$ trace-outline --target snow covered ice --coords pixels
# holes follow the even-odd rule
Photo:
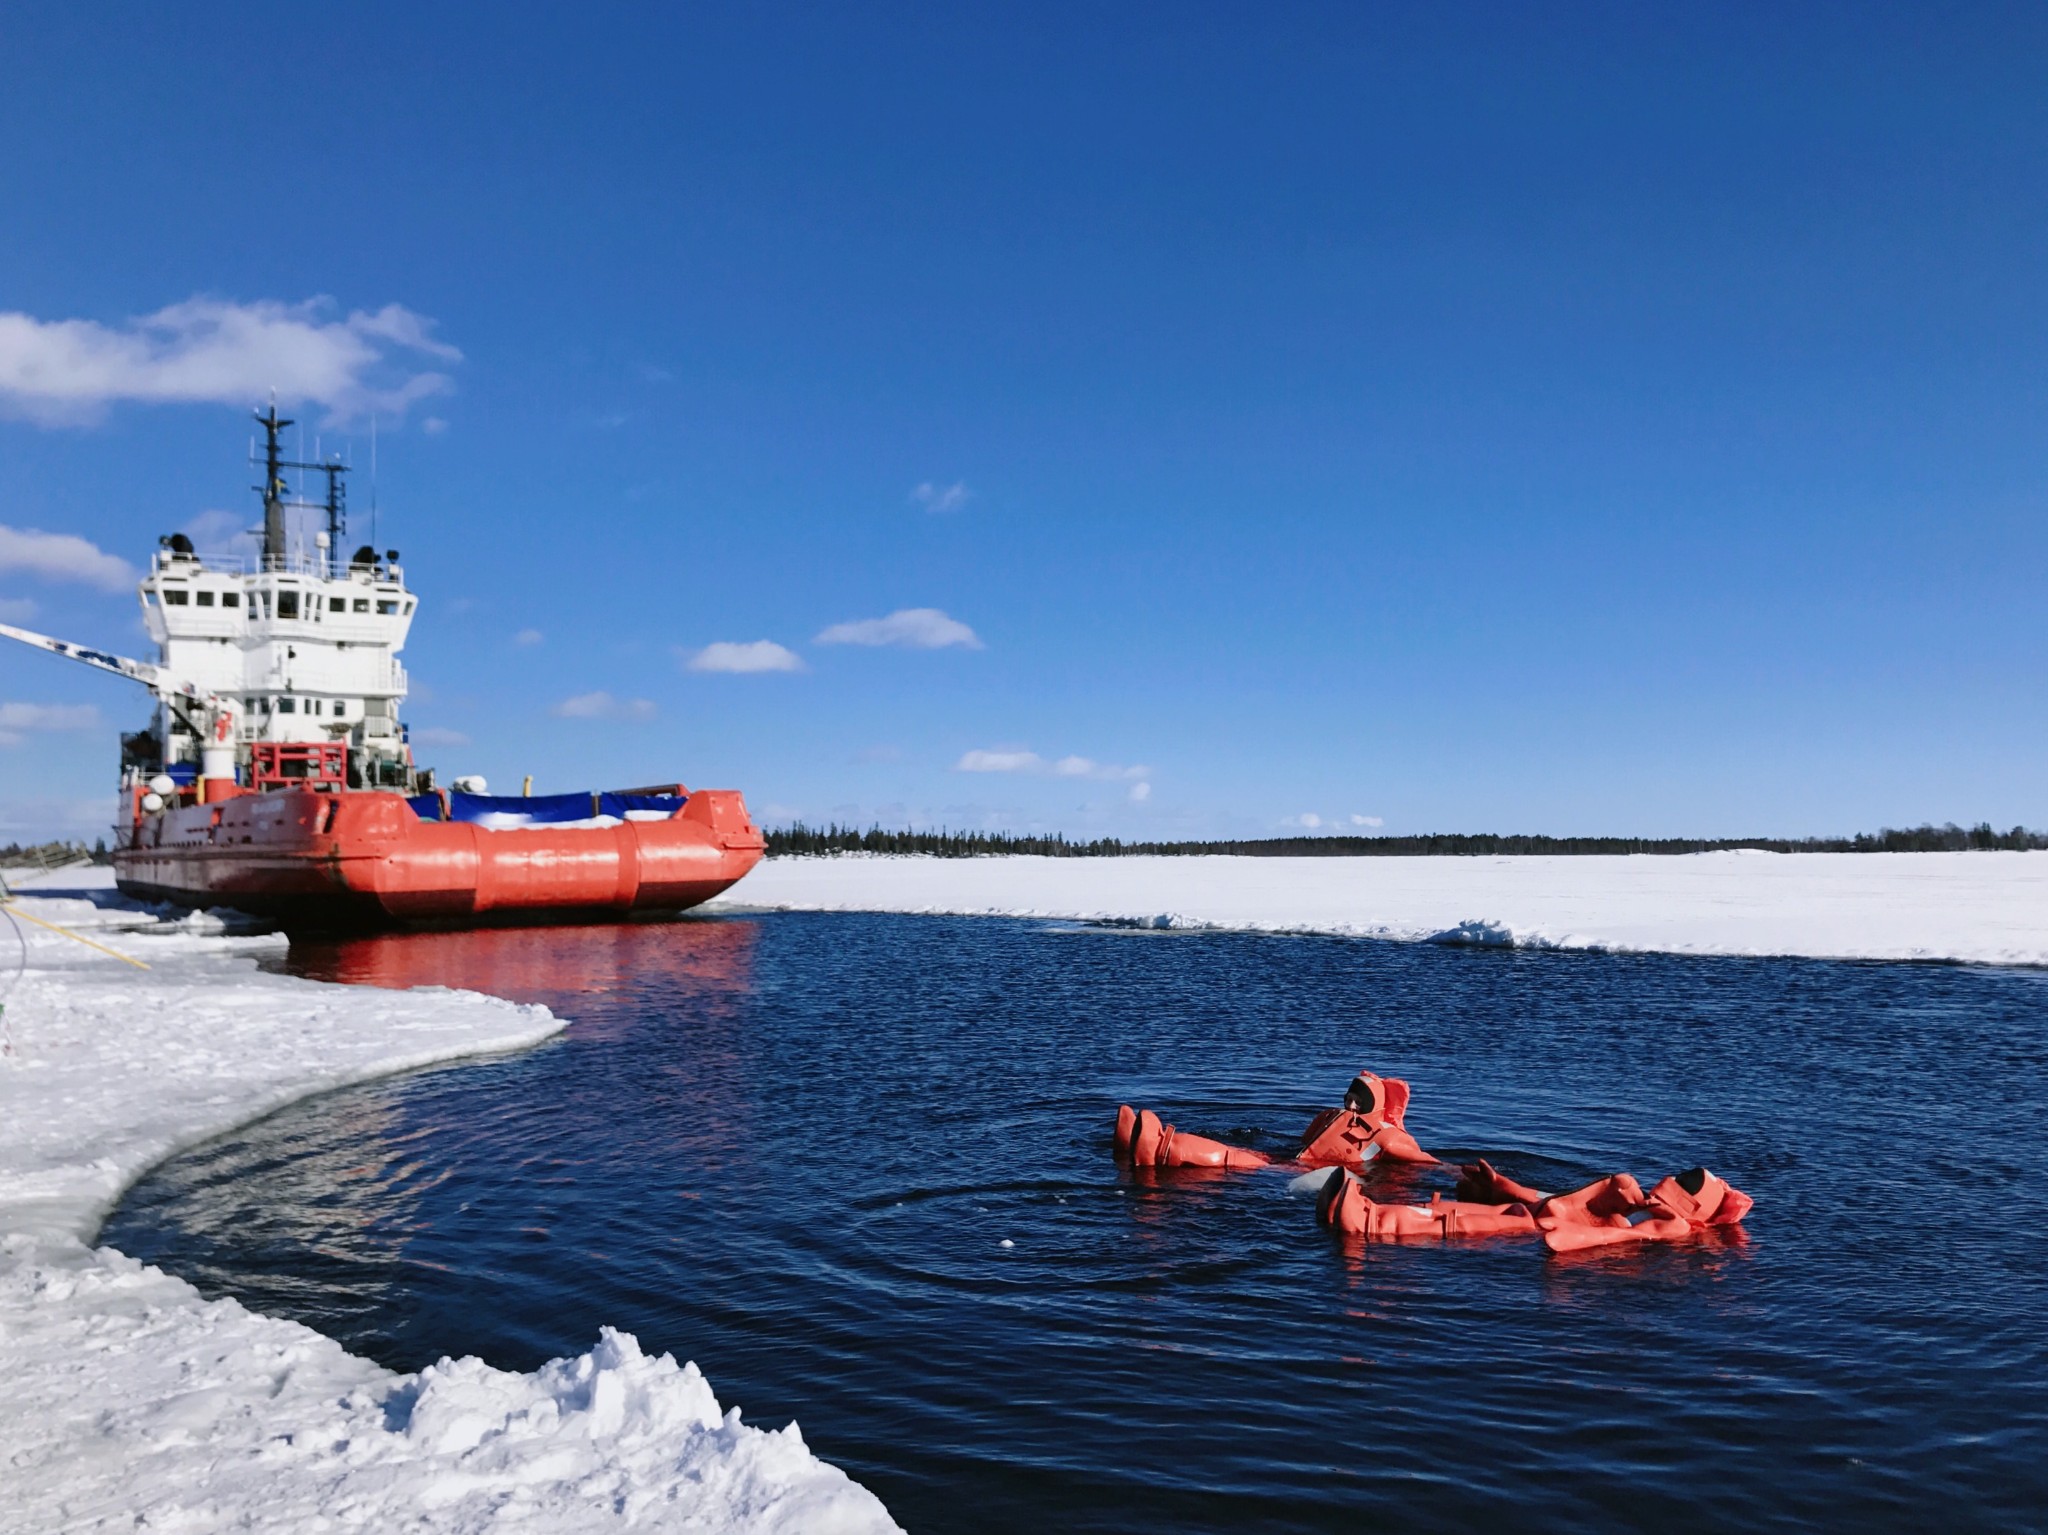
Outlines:
[[[1173,928],[1209,928],[1547,948],[1884,960],[1946,960],[1995,964],[2048,965],[2048,852],[1797,854],[1719,852],[1686,856],[1354,857],[1129,856],[1108,858],[864,856],[779,858],[766,861],[716,904],[777,909],[1031,916]]]
[[[207,1303],[187,1283],[88,1242],[124,1188],[161,1158],[311,1093],[430,1063],[535,1044],[561,1027],[547,1011],[462,992],[327,986],[258,971],[255,954],[283,940],[232,936],[205,916],[171,923],[83,897],[34,896],[21,908],[146,961],[146,972],[26,923],[26,971],[9,991],[15,934],[0,930],[0,988],[7,1006],[0,1058],[0,1442],[0,1532],[123,1530],[574,1531],[619,1528],[707,1531],[869,1532],[896,1528],[877,1498],[810,1453],[795,1425],[770,1433],[725,1412],[695,1365],[645,1356],[633,1337],[604,1328],[589,1353],[517,1375],[468,1358],[397,1376],[301,1325],[255,1314],[231,1300]],[[85,880],[61,873],[40,883],[77,889]]]

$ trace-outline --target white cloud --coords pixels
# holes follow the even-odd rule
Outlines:
[[[108,818],[103,798],[95,797],[70,800],[18,800],[0,801],[0,839],[32,843],[68,837],[89,841],[107,836]]]
[[[1319,814],[1312,812],[1304,812],[1297,816],[1284,817],[1280,823],[1284,827],[1314,830],[1323,826],[1323,819]]]
[[[92,705],[53,705],[7,702],[0,704],[0,729],[55,731],[94,729],[101,723],[97,708]]]
[[[227,556],[255,556],[261,551],[261,531],[245,516],[228,510],[207,509],[189,520],[180,530],[188,536],[200,553]]]
[[[983,643],[969,626],[934,608],[900,609],[883,618],[845,622],[828,627],[817,636],[815,642],[826,645],[847,644],[875,647],[890,646],[905,648],[934,649],[956,646],[972,649],[984,649]]]
[[[1129,781],[1149,777],[1151,769],[1142,765],[1126,766],[1099,763],[1083,756],[1069,755],[1050,762],[1035,752],[1023,748],[971,749],[956,762],[954,771],[1005,773],[1049,773],[1054,776],[1109,781]]]
[[[471,738],[462,732],[442,727],[427,727],[410,731],[412,740],[428,746],[440,748],[455,748],[471,745]]]
[[[941,485],[927,481],[916,486],[911,494],[911,500],[921,505],[929,512],[943,514],[958,510],[971,499],[971,493],[965,483],[957,481],[950,485]]]
[[[1129,800],[1134,803],[1142,803],[1149,799],[1151,792],[1151,784],[1143,780],[1133,784],[1128,795]]]
[[[90,420],[115,401],[248,404],[275,392],[281,406],[319,405],[335,420],[401,416],[411,403],[451,387],[445,373],[417,368],[417,357],[458,362],[460,351],[432,337],[433,322],[397,304],[336,318],[333,301],[322,297],[295,304],[267,300],[244,304],[200,296],[114,327],[89,320],[40,320],[21,312],[0,312],[0,405],[48,425]]]
[[[103,551],[82,537],[0,525],[0,570],[21,570],[51,579],[76,581],[111,591],[119,591],[139,580],[138,573],[126,561]]]
[[[1383,826],[1383,818],[1375,816],[1366,816],[1361,814],[1353,813],[1349,818],[1352,825],[1360,827],[1375,828]]]
[[[1027,750],[977,750],[966,751],[955,765],[955,770],[964,772],[1003,773],[1037,772],[1043,770],[1046,764],[1037,753]]]
[[[437,436],[445,433],[448,428],[448,422],[443,418],[436,416],[428,416],[421,421],[421,428],[425,434],[431,436]]]
[[[15,624],[26,624],[33,620],[38,610],[37,604],[31,599],[21,598],[0,598],[0,621]]]
[[[1051,771],[1057,776],[1119,781],[1145,778],[1150,775],[1151,769],[1142,765],[1124,766],[1100,763],[1080,755],[1069,755],[1052,763]]]
[[[653,718],[657,711],[654,703],[645,699],[620,700],[606,691],[600,690],[566,699],[554,706],[553,713],[560,718],[578,719],[642,721]]]
[[[531,627],[522,629],[515,634],[513,641],[514,645],[521,647],[528,647],[537,646],[543,643],[544,637],[542,631]]]
[[[12,747],[21,743],[24,732],[86,730],[97,728],[101,722],[96,706],[89,705],[49,705],[26,703],[0,702],[0,746]]]
[[[803,671],[804,664],[798,655],[778,643],[764,639],[753,642],[715,642],[692,654],[687,661],[688,669],[698,672],[741,674]]]

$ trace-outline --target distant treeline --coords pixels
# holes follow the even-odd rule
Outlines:
[[[1083,857],[1147,855],[1340,856],[1444,856],[1678,854],[1747,849],[1784,853],[1915,852],[2048,849],[2048,833],[2017,827],[2002,833],[1985,824],[1966,829],[1953,825],[1892,829],[1849,837],[1692,839],[1473,834],[1356,837],[1324,836],[1206,841],[1127,841],[1111,838],[1074,842],[1063,835],[1041,836],[986,832],[860,830],[835,824],[819,829],[800,823],[767,832],[768,857],[850,853],[917,854],[956,858],[1008,855]]]
[[[0,847],[0,867],[18,868],[25,867],[47,868],[82,862],[106,864],[112,861],[104,839],[100,839],[91,849],[79,841],[54,841],[32,845],[10,843]]]

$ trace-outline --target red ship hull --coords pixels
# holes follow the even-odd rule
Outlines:
[[[287,790],[171,808],[138,824],[132,842],[113,854],[118,888],[132,897],[191,907],[230,907],[297,927],[449,926],[587,919],[688,909],[730,888],[760,861],[766,844],[737,791],[696,791],[670,818],[625,820],[615,825],[487,829],[472,822],[423,820],[395,793]]]

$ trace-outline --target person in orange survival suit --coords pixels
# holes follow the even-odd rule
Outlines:
[[[1409,1085],[1401,1079],[1382,1078],[1362,1069],[1350,1084],[1341,1107],[1323,1111],[1308,1126],[1294,1160],[1303,1167],[1358,1166],[1376,1155],[1411,1164],[1434,1165],[1439,1160],[1422,1149],[1402,1124],[1411,1095]]]
[[[1361,1071],[1349,1086],[1342,1107],[1325,1110],[1310,1123],[1293,1160],[1302,1167],[1361,1166],[1376,1155],[1416,1164],[1437,1163],[1403,1128],[1402,1119],[1411,1094],[1407,1082]],[[1115,1142],[1117,1156],[1141,1167],[1200,1166],[1245,1169],[1267,1166],[1273,1160],[1264,1153],[1178,1132],[1149,1111],[1134,1111],[1127,1105],[1119,1106]]]
[[[1501,1177],[1483,1162],[1466,1169],[1455,1200],[1433,1196],[1428,1206],[1380,1204],[1365,1196],[1363,1185],[1343,1171],[1334,1172],[1317,1196],[1317,1221],[1341,1231],[1381,1240],[1541,1234],[1552,1251],[1564,1252],[1627,1241],[1674,1240],[1710,1226],[1733,1226],[1754,1202],[1701,1167],[1662,1181],[1646,1195],[1628,1174],[1611,1175],[1568,1194],[1546,1195]],[[1508,1197],[1507,1189],[1520,1190],[1525,1197]]]

